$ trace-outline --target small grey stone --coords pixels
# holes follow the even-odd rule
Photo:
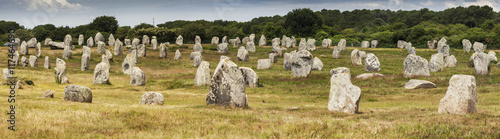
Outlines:
[[[144,105],[163,105],[164,103],[164,98],[162,94],[155,92],[148,92],[144,94],[141,99],[139,103],[139,104]]]
[[[411,80],[406,83],[405,84],[404,88],[407,89],[413,89],[430,88],[436,88],[436,85],[434,83],[424,80],[411,79]]]

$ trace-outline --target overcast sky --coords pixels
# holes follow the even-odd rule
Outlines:
[[[338,9],[342,11],[358,9],[379,9],[402,10],[417,10],[423,8],[428,8],[435,11],[441,11],[447,8],[460,6],[479,5],[490,5],[497,13],[500,9],[500,0],[392,0],[285,0],[186,0],[104,0],[0,0],[0,20],[15,21],[28,28],[43,24],[53,24],[57,26],[67,26],[74,27],[78,25],[88,24],[96,17],[104,15],[112,16],[116,17],[120,26],[133,26],[144,22],[145,23],[153,24],[153,18],[156,25],[167,21],[182,20],[196,20],[203,19],[211,21],[220,19],[225,20],[248,21],[253,18],[263,16],[284,15],[293,9],[300,8],[310,8],[315,11],[323,9]]]

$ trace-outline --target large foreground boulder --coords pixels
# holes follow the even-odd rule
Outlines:
[[[164,103],[164,98],[162,94],[155,92],[148,92],[144,94],[141,99],[139,103],[139,104],[144,105],[163,105]]]
[[[79,102],[83,102],[92,103],[92,94],[91,89],[85,86],[75,85],[69,85],[65,87],[64,92],[64,100],[68,101]]]
[[[458,114],[463,115],[467,114],[478,113],[478,98],[476,90],[476,84],[475,77],[470,75],[453,75],[450,80],[448,89],[444,98],[441,99],[439,105],[438,112],[441,113]]]
[[[412,79],[406,83],[405,84],[405,89],[413,89],[430,88],[436,88],[436,85],[433,83],[429,81],[424,80]]]
[[[333,74],[330,79],[330,91],[328,105],[328,109],[329,111],[333,111],[344,112],[350,114],[354,114],[358,112],[360,99],[361,95],[361,91],[360,88],[352,84],[350,80],[350,74],[349,70],[343,70],[344,72]],[[339,70],[334,70],[337,71],[341,71]]]
[[[313,62],[313,57],[311,53],[309,51],[305,50],[300,50],[293,56],[292,60],[292,72],[294,77],[307,77],[310,73],[312,68]]]
[[[235,63],[228,59],[221,59],[219,63],[214,72],[214,74],[211,79],[211,84],[207,96],[206,101],[207,105],[216,104],[214,105],[229,106],[234,107],[243,108],[248,106],[248,101],[247,96],[245,93],[245,82],[244,77],[241,71]]]
[[[430,76],[430,72],[427,60],[421,57],[416,55],[410,54],[405,58],[404,65],[404,77],[409,78],[417,77],[422,76]]]

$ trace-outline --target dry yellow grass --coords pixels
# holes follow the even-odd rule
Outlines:
[[[313,71],[308,78],[293,78],[291,71],[284,71],[282,65],[282,57],[268,70],[255,70],[263,87],[245,89],[249,99],[249,109],[234,109],[216,106],[207,106],[205,102],[208,86],[194,87],[194,80],[196,69],[189,57],[190,49],[180,48],[183,59],[176,61],[172,60],[176,47],[171,44],[167,59],[159,59],[158,51],[148,50],[147,58],[139,58],[138,66],[146,73],[146,86],[129,86],[129,76],[121,74],[121,64],[125,56],[114,56],[110,76],[111,85],[92,85],[92,74],[96,64],[101,61],[101,56],[93,49],[90,71],[80,71],[81,47],[74,50],[72,59],[67,60],[67,74],[71,83],[90,87],[93,94],[93,103],[80,103],[63,101],[64,85],[55,84],[52,69],[43,69],[43,57],[48,55],[54,68],[56,57],[62,57],[62,50],[49,50],[44,46],[37,68],[16,66],[16,77],[28,80],[32,80],[36,86],[26,86],[17,92],[16,101],[16,132],[7,129],[8,95],[8,86],[2,85],[0,99],[2,126],[0,138],[403,138],[500,138],[500,69],[493,66],[489,76],[476,76],[479,101],[479,114],[463,115],[437,114],[438,102],[445,95],[449,79],[454,74],[473,74],[475,70],[467,67],[467,61],[471,53],[466,53],[458,49],[452,49],[451,53],[457,57],[459,67],[447,68],[445,72],[431,73],[431,77],[419,78],[435,82],[439,88],[419,90],[404,90],[403,85],[409,80],[403,77],[403,61],[406,55],[405,50],[384,48],[370,49],[361,49],[369,53],[374,53],[379,59],[382,65],[381,73],[389,76],[364,80],[352,79],[353,84],[359,86],[362,91],[359,114],[351,115],[327,110],[329,87],[329,70],[338,67],[349,67],[353,77],[365,72],[363,67],[353,67],[350,60],[351,47],[341,54],[341,59],[331,59],[332,48],[319,48],[311,53],[321,58],[324,64],[324,71]],[[138,105],[141,96],[148,91],[160,92],[165,98],[165,104],[161,106],[150,106]],[[269,47],[257,47],[257,53],[251,53],[249,62],[234,61],[240,66],[256,68],[258,59],[268,58]],[[203,59],[211,64],[212,73],[221,55],[209,49],[214,47],[206,45]],[[0,59],[0,67],[6,68],[7,48],[0,48],[2,55]],[[422,57],[429,59],[435,50],[416,50]],[[48,89],[55,92],[53,99],[41,98],[43,92]],[[237,48],[231,47],[227,55],[236,61]]]

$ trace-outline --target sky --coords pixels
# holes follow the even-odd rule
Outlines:
[[[53,24],[57,26],[68,26],[73,27],[90,23],[96,17],[105,15],[116,17],[120,26],[130,26],[132,27],[141,23],[145,23],[157,25],[168,21],[181,20],[228,20],[245,22],[257,17],[266,16],[285,15],[290,11],[297,8],[309,8],[315,11],[323,9],[337,9],[343,11],[351,11],[357,9],[388,9],[396,11],[399,10],[418,10],[422,8],[427,8],[434,11],[441,11],[448,8],[460,6],[466,7],[472,5],[487,5],[491,7],[497,12],[500,10],[500,0],[346,0],[252,0],[156,0],[50,0],[0,0],[0,20],[13,21],[17,22],[27,28],[32,28],[37,25],[48,24]]]

